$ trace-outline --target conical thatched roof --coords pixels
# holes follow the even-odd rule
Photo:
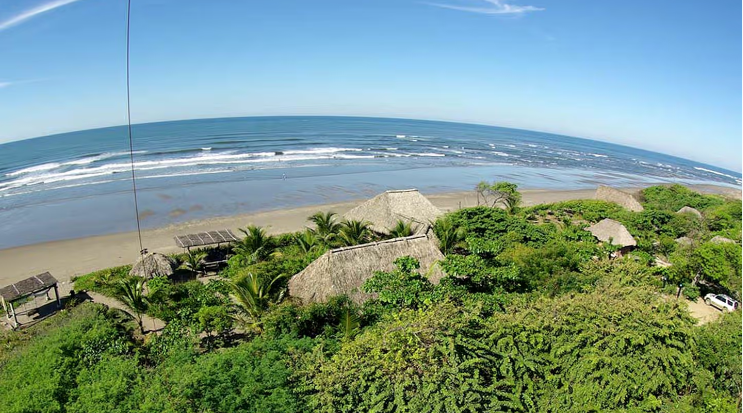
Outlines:
[[[636,246],[637,244],[635,240],[626,228],[620,223],[614,220],[607,218],[585,229],[590,232],[598,239],[603,242],[609,242],[613,245],[617,245],[622,247],[629,246]]]
[[[715,236],[709,241],[712,243],[718,244],[727,243],[735,243],[735,241],[731,239],[726,238],[721,236]]]
[[[300,298],[305,302],[324,302],[330,297],[346,294],[356,303],[362,303],[373,296],[361,291],[361,287],[366,280],[373,276],[375,271],[391,271],[395,269],[394,261],[399,257],[410,256],[420,261],[420,274],[427,275],[432,283],[437,284],[444,275],[437,262],[445,258],[433,241],[424,234],[332,250],[327,252],[289,280],[289,294]]]
[[[595,199],[618,204],[628,210],[635,212],[640,212],[644,210],[643,206],[639,202],[633,195],[610,187],[601,185],[597,189],[595,196]]]
[[[173,274],[176,264],[172,259],[165,255],[158,253],[147,253],[139,258],[133,266],[129,275],[150,278],[156,276],[168,276]]]
[[[401,220],[411,223],[415,234],[425,233],[429,225],[437,219],[443,213],[430,202],[430,201],[415,189],[407,190],[391,190],[376,196],[344,214],[344,219],[370,222],[372,230],[378,233],[386,234]]]
[[[688,206],[684,206],[676,212],[679,214],[686,214],[686,213],[695,215],[696,217],[701,218],[703,217],[702,213],[698,210],[694,208]]]

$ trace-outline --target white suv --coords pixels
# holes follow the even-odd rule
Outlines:
[[[718,294],[708,294],[703,298],[706,304],[717,308],[724,311],[733,311],[739,308],[740,303],[726,295]]]

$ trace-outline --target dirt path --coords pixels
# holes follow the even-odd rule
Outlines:
[[[715,320],[721,316],[722,312],[714,307],[708,306],[700,296],[696,301],[687,301],[691,315],[698,320],[697,324],[702,325]]]
[[[97,303],[105,305],[111,308],[116,308],[122,310],[128,314],[132,314],[130,309],[126,305],[115,299],[93,292],[89,291],[85,293],[91,298],[91,301]],[[159,319],[151,317],[145,314],[143,317],[143,324],[146,332],[160,331],[165,326],[165,322]]]

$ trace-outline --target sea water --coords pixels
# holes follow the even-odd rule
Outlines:
[[[742,181],[739,173],[667,155],[609,143],[552,134],[489,126],[417,120],[339,117],[252,117],[161,122],[133,126],[133,157],[142,227],[151,228],[196,219],[369,197],[386,189],[415,187],[425,193],[471,190],[479,180],[503,180],[515,182],[522,188],[581,189],[598,185],[633,186],[659,182],[708,183],[739,187]],[[0,145],[0,248],[47,241],[135,230],[136,225],[132,192],[132,174],[127,127],[121,126],[55,135]]]

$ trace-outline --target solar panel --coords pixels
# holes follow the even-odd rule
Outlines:
[[[174,237],[176,243],[179,247],[184,248],[232,242],[238,241],[238,238],[233,234],[231,230],[225,230],[220,230],[184,235]]]

